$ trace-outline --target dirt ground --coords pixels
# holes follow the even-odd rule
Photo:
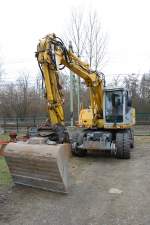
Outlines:
[[[135,137],[135,146],[130,160],[118,160],[107,155],[102,154],[98,156],[90,155],[85,158],[79,158],[73,157],[70,161],[70,171],[72,175],[70,189],[70,193],[66,195],[43,191],[18,186],[13,188],[9,187],[1,189],[0,194],[0,225],[150,225],[150,136]],[[111,191],[118,193],[110,193]]]

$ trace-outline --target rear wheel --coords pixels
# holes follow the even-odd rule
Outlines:
[[[119,132],[121,133],[117,133],[116,136],[116,149],[117,147],[116,154],[116,158],[123,159],[129,159],[130,157],[130,142],[129,133],[127,132]]]

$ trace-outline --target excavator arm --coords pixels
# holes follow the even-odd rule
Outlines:
[[[60,74],[60,70],[65,66],[74,73],[85,81],[86,85],[89,87],[90,93],[91,108],[93,116],[93,126],[95,126],[98,119],[102,119],[103,111],[103,90],[104,82],[103,84],[104,79],[103,74],[99,74],[96,72],[91,70],[88,64],[85,63],[70,50],[67,49],[61,39],[54,34],[50,34],[45,37],[41,39],[37,47],[36,55],[38,62],[45,84],[46,92],[46,96],[48,103],[48,111],[50,123],[53,126],[60,125],[64,125],[64,121],[63,102],[62,88],[59,81]]]

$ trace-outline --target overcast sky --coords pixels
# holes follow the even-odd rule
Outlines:
[[[67,24],[70,18],[70,11],[74,8],[78,7],[83,9],[83,12],[89,9],[96,9],[102,24],[102,26],[108,37],[107,58],[108,58],[107,63],[103,69],[104,74],[127,73],[139,73],[148,72],[150,69],[150,0],[92,0],[94,1],[86,0],[40,0],[0,0],[0,55],[5,66],[6,77],[8,80],[16,78],[20,71],[27,71],[34,77],[37,72],[37,65],[34,54],[38,40],[48,33],[54,32],[60,37],[67,27]]]

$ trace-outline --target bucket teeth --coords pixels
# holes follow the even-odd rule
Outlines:
[[[20,142],[16,143],[9,143],[5,148],[4,152],[6,161],[14,182],[14,183],[33,187],[51,191],[67,193],[68,191],[68,160],[70,149],[70,145],[68,144],[49,145],[45,144],[32,144]]]

